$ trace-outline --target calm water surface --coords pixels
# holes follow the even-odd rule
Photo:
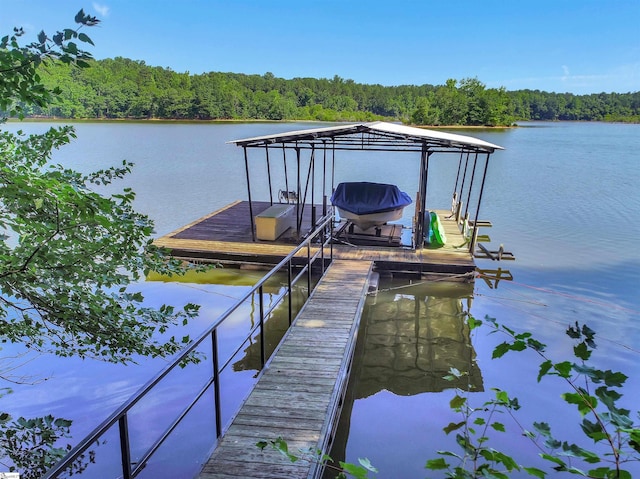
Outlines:
[[[368,306],[365,324],[373,345],[381,329],[404,320],[420,324],[405,353],[419,373],[416,377],[396,349],[373,349],[373,360],[394,357],[405,374],[392,370],[372,375],[370,355],[366,355],[357,370],[365,373],[353,379],[334,455],[355,463],[358,457],[367,457],[380,469],[380,477],[425,477],[424,463],[441,449],[457,450],[453,439],[440,431],[452,420],[460,420],[451,414],[447,404],[455,392],[442,384],[436,358],[420,354],[422,345],[432,351],[444,342],[446,362],[469,361],[471,356],[459,355],[450,335],[422,337],[424,330],[433,333],[434,317],[455,317],[467,310],[479,319],[489,315],[512,328],[533,331],[556,359],[568,358],[570,345],[563,331],[577,320],[596,330],[598,347],[592,359],[601,368],[624,371],[629,377],[623,402],[636,411],[640,377],[637,364],[640,358],[640,255],[637,244],[640,237],[640,166],[636,155],[640,148],[640,125],[564,123],[533,123],[513,130],[467,133],[506,147],[493,155],[481,216],[494,222],[489,235],[515,254],[518,261],[501,264],[515,275],[513,283],[502,282],[494,291],[478,280],[470,302],[467,292],[434,290],[433,286],[416,286],[410,291],[389,289]],[[55,155],[57,160],[86,172],[128,160],[137,165],[127,183],[137,191],[137,208],[155,219],[158,235],[165,234],[232,201],[246,198],[242,150],[229,144],[229,140],[315,126],[308,124],[206,124],[80,123],[76,125],[78,139]],[[14,393],[1,398],[0,408],[15,415],[34,416],[48,413],[73,419],[75,440],[79,440],[165,364],[163,360],[141,359],[138,364],[125,367],[95,362],[27,355],[28,362],[19,370],[38,384],[14,387]],[[520,398],[519,420],[528,428],[533,421],[548,421],[568,439],[581,437],[572,427],[579,419],[570,408],[565,408],[558,396],[565,390],[548,379],[536,385],[538,359],[523,352],[500,360],[491,360],[492,347],[503,339],[482,329],[469,333],[467,348],[474,350],[473,372],[484,392],[472,393],[472,401],[483,402],[491,388],[499,387]],[[146,282],[139,286],[151,304],[196,302],[203,305],[201,319],[188,326],[192,335],[206,326],[247,290],[246,276],[229,273],[214,284]],[[149,467],[145,477],[191,477],[214,440],[201,429],[211,419],[205,407],[196,418],[182,428],[184,436],[166,449],[176,448],[163,461]],[[416,168],[411,161],[389,173],[388,160],[357,157],[337,171],[336,181],[353,178],[396,183],[407,191],[414,191]],[[143,439],[182,396],[183,390],[197,371],[177,377],[174,385],[140,409],[137,434]],[[436,181],[429,185],[429,204],[447,209],[458,161],[435,163]],[[226,413],[229,417],[252,383],[255,370],[239,368],[228,381]],[[496,434],[494,446],[518,452],[517,459],[526,465],[535,464],[537,452],[525,440]],[[31,123],[3,125],[9,130],[42,131],[49,125]],[[479,267],[494,268],[497,264],[481,260]],[[392,311],[402,318],[389,324]]]

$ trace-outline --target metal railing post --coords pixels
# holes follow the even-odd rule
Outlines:
[[[265,366],[266,360],[266,355],[264,327],[265,325],[264,310],[263,289],[263,285],[261,285],[258,290],[259,296],[259,303],[260,325],[261,363],[261,368]]]
[[[311,293],[311,258],[310,260],[311,254],[311,244],[310,241],[307,245],[307,278],[308,296],[306,297],[309,297]]]
[[[292,303],[293,299],[292,294],[292,264],[289,260],[287,271],[287,284],[289,300],[288,301],[288,316],[289,326],[291,326],[293,319],[293,308]]]
[[[131,479],[132,476],[131,471],[131,463],[130,446],[128,430],[128,423],[127,414],[125,413],[120,418],[118,422],[119,426],[120,445],[123,476],[123,479]]]
[[[222,434],[221,407],[220,400],[220,385],[219,366],[218,349],[217,328],[212,331],[211,337],[212,345],[212,359],[214,386],[215,417],[216,431],[216,437],[220,438]]]

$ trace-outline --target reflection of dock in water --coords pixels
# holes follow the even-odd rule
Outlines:
[[[436,283],[429,285],[425,284],[379,292],[375,304],[369,304],[365,310],[356,360],[354,378],[355,398],[367,397],[384,389],[399,395],[413,395],[425,392],[436,392],[455,387],[466,389],[470,385],[476,391],[482,390],[482,379],[480,371],[475,362],[475,353],[471,344],[469,328],[465,320],[468,312],[464,305],[473,293],[473,284],[449,284]],[[442,378],[449,373],[451,367],[466,374],[458,380],[449,381]]]
[[[382,391],[388,391],[398,396],[413,396],[431,392],[436,393],[451,388],[475,391],[483,391],[483,382],[481,372],[475,360],[476,354],[471,343],[470,330],[466,320],[473,295],[473,284],[459,283],[427,283],[410,285],[402,287],[380,284],[381,289],[375,298],[369,298],[365,306],[361,323],[353,368],[330,456],[336,461],[345,461],[352,412],[355,400],[368,398]],[[453,367],[463,374],[453,381],[444,379]]]
[[[289,309],[289,300],[292,300],[291,309],[296,312],[304,305],[307,297],[307,292],[298,288],[293,290],[291,298],[285,300],[265,319],[264,328],[264,347],[266,357],[270,357],[290,327],[288,311]],[[248,341],[243,351],[244,355],[239,359],[233,363],[233,371],[255,370],[257,374],[262,368],[262,351],[259,332],[256,332],[255,336]],[[255,309],[251,313],[251,328],[255,326],[255,317],[260,318]],[[271,308],[271,298],[268,298],[265,308]],[[276,297],[285,292],[283,291],[277,291],[272,295]]]

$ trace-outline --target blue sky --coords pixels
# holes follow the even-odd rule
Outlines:
[[[98,0],[0,0],[0,31],[4,36],[14,26],[23,26],[32,39],[42,28],[49,33],[73,25],[73,17],[80,8],[102,20],[102,25],[86,30],[97,46],[91,50],[96,58],[125,57],[182,72],[199,73],[213,71],[258,74],[269,72],[284,78],[304,77],[331,78],[335,75],[361,83],[389,85],[415,84],[442,84],[448,79],[477,78],[489,88],[504,86],[507,90],[530,89],[581,94],[640,91],[640,0],[368,0]]]

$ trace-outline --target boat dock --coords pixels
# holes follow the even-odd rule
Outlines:
[[[229,265],[273,266],[289,254],[299,243],[291,236],[296,228],[290,228],[274,241],[253,240],[248,201],[237,201],[226,206],[177,230],[155,240],[155,245],[169,249],[172,256],[188,260],[205,261],[215,261]],[[403,227],[394,224],[395,229],[388,235],[383,227],[380,237],[373,233],[366,235],[356,232],[350,235],[348,227],[341,231],[339,224],[334,233],[333,259],[373,261],[375,270],[382,274],[405,275],[423,275],[432,274],[463,275],[472,273],[475,269],[475,263],[456,220],[450,217],[451,213],[445,210],[437,210],[447,237],[447,242],[443,247],[415,249],[392,244]],[[254,215],[270,207],[270,202],[253,202]],[[303,228],[310,228],[311,214],[308,210],[303,217]]]
[[[132,460],[127,416],[130,409],[180,362],[176,360],[114,413],[49,473],[48,479],[57,478],[117,423],[120,430],[119,438],[123,477],[135,478],[194,405],[213,386],[215,399],[217,447],[201,472],[199,479],[240,478],[319,478],[324,467],[301,459],[294,463],[270,447],[260,451],[256,443],[284,438],[291,452],[311,449],[329,453],[344,400],[366,294],[375,275],[429,278],[445,275],[448,280],[473,281],[476,274],[475,257],[497,261],[514,258],[501,246],[497,250],[477,244],[490,241],[487,235],[479,235],[479,228],[492,226],[479,217],[490,156],[501,147],[477,138],[383,122],[369,122],[308,129],[231,141],[242,148],[247,189],[247,199],[235,201],[154,241],[155,246],[167,249],[172,257],[193,262],[212,262],[235,267],[269,270],[265,278],[281,270],[288,275],[288,296],[290,302],[292,284],[305,274],[310,295],[294,321],[289,307],[290,328],[268,361],[263,352],[258,382],[225,432],[220,420],[219,373],[217,362],[217,328],[228,315],[182,353],[186,355],[204,340],[210,340],[215,364],[207,384],[168,430],[151,445],[142,459]],[[404,189],[415,193],[412,214],[402,212],[407,203],[365,196],[340,207],[333,195],[339,186],[335,180],[352,183],[353,178],[346,178],[348,170],[335,166],[343,161],[367,161],[373,155],[383,155],[389,168],[405,168],[404,160],[417,169],[413,175],[407,173]],[[371,168],[352,169],[365,193],[388,185],[370,182]],[[428,183],[450,181],[452,196],[433,198]],[[449,179],[441,178],[436,165],[443,161],[457,163],[457,173]],[[510,279],[501,268],[482,271],[486,282]],[[260,325],[270,313],[263,312],[263,282],[258,282]],[[315,273],[324,273],[313,289],[311,278]],[[257,164],[249,151],[256,152],[265,160]],[[348,210],[361,202],[368,208]],[[436,211],[432,205],[445,205]]]
[[[240,478],[318,478],[322,472],[322,466],[303,460],[293,463],[278,452],[268,447],[261,451],[256,445],[259,441],[269,441],[282,437],[287,443],[290,451],[295,454],[299,449],[329,451],[333,437],[334,425],[338,421],[348,381],[362,311],[367,291],[372,262],[367,261],[334,260],[316,287],[278,348],[263,370],[258,382],[201,472],[199,479]]]

